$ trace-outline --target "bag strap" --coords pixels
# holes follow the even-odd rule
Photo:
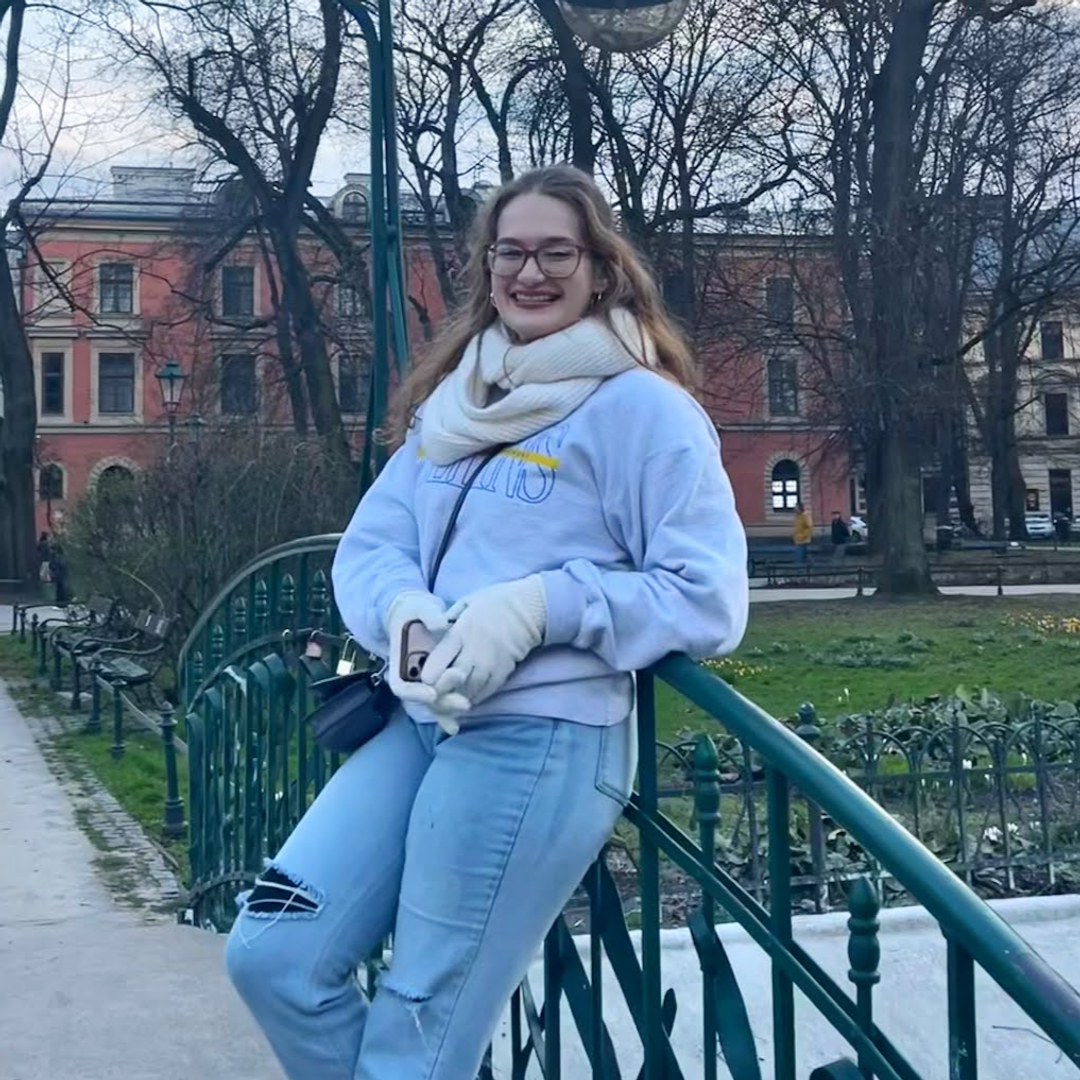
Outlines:
[[[439,572],[464,502],[479,475],[492,459],[511,444],[505,443],[490,448],[467,479],[454,504],[433,563],[428,582],[428,591],[433,592]]]

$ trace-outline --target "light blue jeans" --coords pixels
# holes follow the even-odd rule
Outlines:
[[[322,791],[245,901],[225,947],[228,975],[269,1039],[290,1080],[473,1080],[503,1010],[553,922],[610,835],[629,793],[631,724],[603,727],[532,717],[491,717],[470,721],[451,739],[435,724],[417,724],[400,712],[378,736],[346,761]],[[391,964],[369,1005],[353,973],[392,930],[394,935]]]

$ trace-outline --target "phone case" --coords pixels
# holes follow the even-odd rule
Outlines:
[[[399,660],[399,674],[402,682],[420,682],[425,661],[440,639],[432,634],[420,620],[413,620],[405,625],[402,635],[401,654]]]

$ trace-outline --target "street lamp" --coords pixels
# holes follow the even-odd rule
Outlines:
[[[407,368],[406,297],[400,215],[391,0],[340,0],[341,6],[355,21],[366,44],[370,85],[370,199],[372,334],[373,354],[369,407],[361,474],[361,490],[365,490],[385,459],[385,450],[373,438],[385,415],[390,375],[389,354],[392,346],[397,374],[402,378]],[[587,0],[586,5],[557,0],[558,7],[571,30],[590,44],[609,51],[629,51],[653,45],[674,30],[688,6],[688,0]]]
[[[590,0],[586,3],[557,0],[560,12],[571,30],[586,42],[606,51],[625,52],[646,48],[657,43],[672,33],[685,14],[689,0]]]
[[[159,384],[163,404],[166,411],[169,426],[170,446],[175,442],[175,432],[176,418],[180,407],[185,383],[187,377],[175,359],[170,359],[157,371],[155,376]]]

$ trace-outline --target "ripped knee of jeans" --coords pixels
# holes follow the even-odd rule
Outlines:
[[[235,929],[243,945],[249,949],[258,937],[282,920],[301,919],[315,919],[320,913],[325,901],[324,894],[287,870],[270,862],[265,870],[256,880],[254,888],[239,895],[236,899],[243,918]],[[242,920],[249,917],[260,922],[258,932],[248,933]]]
[[[275,915],[306,915],[313,917],[318,914],[324,899],[318,891],[281,868],[271,864],[256,880],[255,887],[243,897],[243,910],[254,917],[271,917]]]

